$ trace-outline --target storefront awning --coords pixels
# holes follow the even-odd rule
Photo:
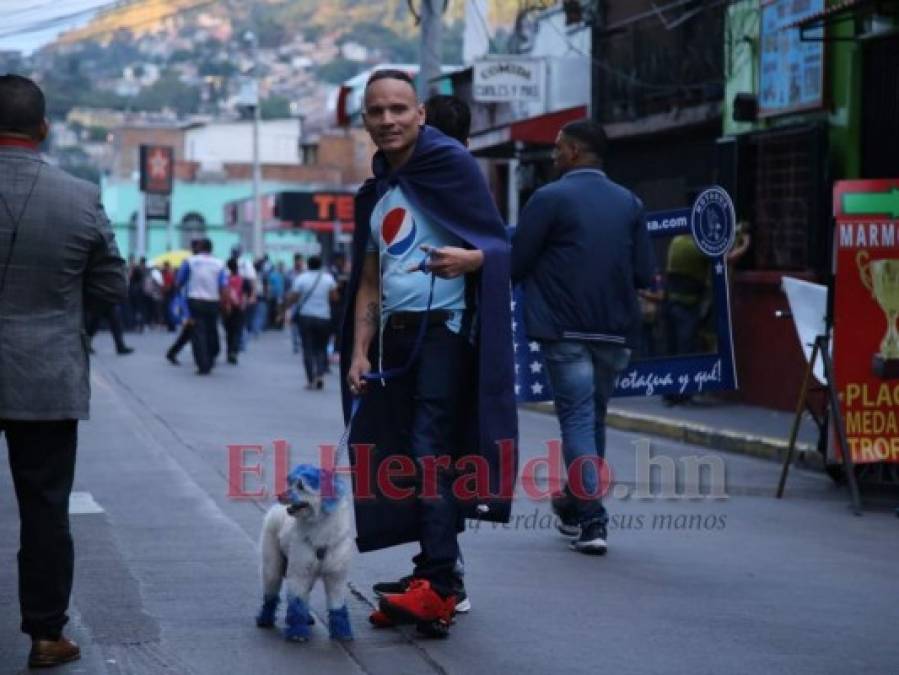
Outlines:
[[[584,118],[588,115],[586,106],[578,106],[516,121],[505,125],[473,134],[469,141],[469,148],[474,155],[481,157],[509,158],[514,157],[517,143],[540,146],[552,146],[560,129],[569,122]]]

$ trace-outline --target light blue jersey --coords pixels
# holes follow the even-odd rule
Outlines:
[[[384,194],[373,210],[370,223],[371,235],[367,251],[379,253],[382,284],[382,313],[385,319],[390,313],[402,311],[424,312],[427,308],[431,276],[420,271],[408,272],[409,268],[419,264],[426,255],[420,248],[424,244],[437,248],[448,246],[463,247],[464,243],[461,239],[428,221],[407,200],[397,185]],[[457,334],[461,327],[462,314],[465,308],[465,281],[463,276],[453,279],[436,279],[431,309],[449,310],[454,313],[446,326]]]

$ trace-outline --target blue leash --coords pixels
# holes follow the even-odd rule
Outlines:
[[[431,275],[427,307],[421,320],[415,342],[406,363],[401,366],[380,371],[368,373],[362,376],[366,382],[385,381],[401,377],[408,373],[418,358],[427,331],[428,323],[427,319],[432,308],[434,288],[437,275],[429,271],[428,261],[431,255],[429,253],[420,263],[418,269],[423,272]],[[362,400],[362,395],[354,395],[351,404],[349,420],[335,450],[335,465],[339,463],[342,450],[348,446],[348,442],[354,420],[361,406]]]
[[[419,355],[427,329],[427,319],[432,307],[433,294],[436,277],[434,273],[430,271],[431,277],[427,307],[421,321],[415,343],[407,361],[403,366],[378,372],[368,373],[362,377],[367,381],[388,380],[403,376],[410,370]],[[352,400],[349,420],[335,450],[335,457],[334,462],[335,466],[339,463],[342,450],[348,447],[348,442],[354,420],[361,406],[362,400],[362,395],[355,395]],[[479,520],[490,511],[490,507],[483,503],[477,505],[475,517]],[[428,262],[430,254],[420,262],[419,268],[422,272],[429,273]]]

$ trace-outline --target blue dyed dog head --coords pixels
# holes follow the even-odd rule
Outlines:
[[[300,464],[291,471],[287,478],[288,487],[286,491],[278,495],[278,501],[286,506],[289,514],[295,516],[316,517],[321,513],[327,515],[333,512],[348,492],[345,480],[331,471],[323,469],[307,464]]]

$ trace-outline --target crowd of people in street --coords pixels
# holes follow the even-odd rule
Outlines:
[[[87,358],[68,364],[66,382],[40,380],[50,369],[27,366],[77,355],[84,325],[91,334],[104,319],[111,327],[119,354],[129,353],[121,331],[164,328],[178,335],[165,357],[176,366],[180,349],[191,343],[197,375],[209,376],[221,352],[220,324],[224,327],[226,362],[236,366],[241,351],[264,330],[289,328],[294,351],[302,351],[307,389],[323,389],[330,345],[339,353],[344,420],[350,428],[350,447],[376,447],[407,455],[422,472],[433,471],[432,493],[399,500],[373,485],[373,498],[355,501],[357,545],[362,553],[414,541],[421,546],[409,574],[374,585],[381,602],[371,621],[379,626],[414,623],[431,635],[448,635],[455,613],[470,609],[458,536],[468,518],[507,523],[512,509],[518,437],[511,307],[512,282],[523,285],[528,296],[525,319],[528,338],[541,343],[554,392],[566,465],[583,473],[552,501],[573,551],[594,555],[605,554],[608,517],[598,488],[604,451],[606,406],[615,376],[626,366],[640,317],[637,288],[650,288],[655,268],[640,200],[601,171],[606,139],[601,126],[587,120],[567,123],[558,134],[553,155],[561,178],[537,191],[528,202],[511,239],[480,168],[466,147],[470,117],[460,100],[443,96],[421,103],[405,71],[379,70],[370,77],[363,96],[363,123],[376,147],[373,174],[356,195],[356,228],[350,255],[296,256],[290,271],[264,257],[253,262],[235,248],[226,260],[218,257],[210,238],[195,239],[190,255],[178,265],[123,261],[94,187],[78,182],[43,162],[37,149],[47,130],[43,93],[32,81],[16,76],[0,76],[0,171],[23,176],[41,203],[60,210],[42,220],[28,209],[30,194],[7,189],[23,180],[0,181],[0,195],[15,206],[0,212],[0,227],[19,228],[12,212],[32,221],[15,251],[15,237],[0,239],[0,261],[7,260],[0,279],[0,319],[9,326],[29,316],[29,336],[6,333],[3,345],[28,358],[0,381],[0,426],[6,434],[22,517],[21,584],[22,630],[32,637],[31,665],[54,665],[78,658],[78,647],[62,635],[72,580],[73,557],[67,507],[74,468],[76,421],[88,416]],[[465,497],[456,491],[456,460],[464,454],[486,470],[487,489]],[[56,265],[54,250],[71,247],[66,283],[39,271]],[[80,221],[54,194],[83,201]],[[63,313],[42,313],[46,303],[67,308]],[[374,462],[390,461],[393,455],[381,451]],[[286,598],[295,611],[303,598]],[[380,466],[367,466],[366,473],[380,475]],[[27,452],[38,444],[47,452]]]
[[[199,238],[191,241],[191,254],[175,269],[167,259],[159,265],[131,257],[128,262],[128,295],[124,302],[86,312],[85,329],[91,339],[103,325],[109,330],[119,355],[127,355],[135,350],[124,341],[128,332],[141,333],[147,330],[166,330],[178,335],[164,355],[172,365],[180,365],[179,354],[188,344],[192,345],[198,374],[209,374],[220,352],[220,329],[224,334],[227,363],[237,365],[239,353],[246,349],[251,339],[257,338],[265,331],[290,331],[293,354],[302,354],[308,389],[322,389],[337,345],[336,337],[341,308],[341,294],[348,280],[346,256],[337,252],[326,265],[321,255],[307,257],[299,253],[294,254],[291,268],[287,271],[283,262],[272,263],[266,255],[252,262],[236,245],[225,262],[214,256],[211,239]]]

